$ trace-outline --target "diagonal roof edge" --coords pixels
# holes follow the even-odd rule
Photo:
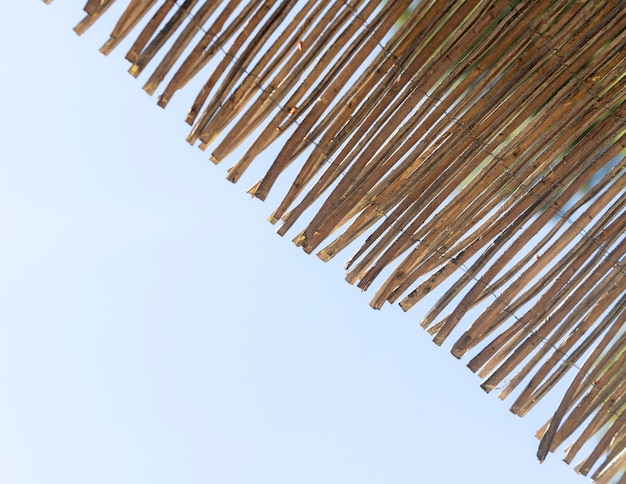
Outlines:
[[[571,382],[552,418],[540,432],[539,458],[570,441],[565,460],[571,462],[585,442],[596,447],[575,469],[601,483],[624,473],[624,447],[626,282],[625,189],[626,10],[623,2],[507,1],[419,2],[398,2],[356,1],[348,2],[294,1],[219,2],[131,0],[100,51],[108,54],[128,35],[135,39],[127,55],[134,76],[157,63],[143,88],[152,95],[168,80],[158,102],[163,108],[177,91],[194,79],[209,76],[186,118],[193,125],[187,141],[213,150],[211,158],[216,164],[247,142],[246,154],[228,171],[234,183],[271,142],[281,142],[280,154],[250,193],[263,200],[292,163],[300,169],[271,218],[281,236],[303,219],[306,226],[294,239],[309,254],[337,232],[341,233],[317,254],[325,261],[359,240],[362,245],[348,263],[347,279],[364,290],[385,274],[371,306],[398,301],[405,311],[438,287],[444,292],[421,322],[439,345],[452,335],[455,357],[471,356],[468,366],[485,379],[484,390],[502,389],[502,399],[522,385],[511,410],[523,416],[572,369]],[[83,32],[115,2],[111,0],[88,0],[77,33]],[[461,320],[470,325],[461,333]]]

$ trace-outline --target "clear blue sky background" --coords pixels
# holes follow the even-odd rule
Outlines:
[[[71,29],[82,17],[82,2],[55,1],[49,7],[36,0],[4,2],[0,33],[2,112],[0,119],[0,474],[1,484],[170,484],[447,483],[468,482],[521,484],[534,483],[587,482],[561,462],[562,450],[540,466],[536,461],[534,432],[549,416],[544,405],[523,420],[511,415],[495,395],[483,394],[478,379],[444,349],[435,346],[417,324],[425,307],[416,307],[406,314],[393,305],[377,313],[367,306],[370,295],[343,282],[342,259],[327,265],[295,248],[289,237],[279,238],[267,220],[280,194],[263,203],[249,199],[244,190],[257,179],[249,176],[236,186],[223,180],[229,163],[215,167],[201,151],[185,143],[187,100],[178,96],[164,112],[126,71],[124,44],[108,58],[97,52],[112,25],[110,18],[79,39]]]

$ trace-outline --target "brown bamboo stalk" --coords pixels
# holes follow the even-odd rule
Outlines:
[[[458,206],[470,203],[469,199],[474,198],[476,205],[482,205],[489,209],[491,205],[496,198],[490,189],[486,194],[484,190],[479,194],[474,193],[470,188],[468,191],[471,196],[464,199],[460,196],[456,198],[455,204],[449,206],[449,211],[460,214],[450,227],[450,231],[454,231],[462,233],[467,232],[467,228],[471,226],[474,222],[470,210],[464,210]],[[448,250],[447,254],[443,254],[439,257],[443,260],[448,259],[460,251],[464,250],[465,244],[461,242],[454,247]],[[403,300],[402,304],[404,309],[408,309],[412,304],[418,300],[420,294],[413,292],[410,298]],[[416,279],[421,274],[418,273],[405,280],[404,286]],[[472,181],[484,185],[480,180],[481,176],[476,176]],[[516,270],[511,270],[508,274],[506,279],[507,281]],[[405,288],[399,285],[398,292],[401,292]],[[488,292],[483,292],[483,298],[488,296]],[[422,273],[432,269],[422,269]],[[475,220],[478,221],[481,217],[477,216]],[[539,249],[535,249],[537,254]],[[591,176],[590,172],[587,176]]]
[[[281,63],[287,62],[287,55],[297,46],[306,30],[321,11],[320,5],[315,8],[315,0],[310,0],[307,4],[297,12],[289,24],[282,32],[270,48],[265,51],[262,58],[249,72],[243,81],[230,94],[229,100],[223,101],[224,105],[217,111],[215,116],[204,129],[205,133],[211,129],[211,124],[216,125],[215,131],[220,132],[232,121],[234,117],[242,111],[255,94],[263,89],[262,85]],[[241,62],[242,58],[238,58],[237,65]],[[213,162],[218,160],[212,156]],[[214,135],[209,135],[210,139]]]
[[[626,353],[618,360],[617,365],[613,365],[600,379],[597,384],[599,388],[599,392],[590,392],[582,399],[577,408],[573,411],[568,420],[572,420],[573,425],[581,425],[589,416],[593,415],[592,419],[576,440],[568,449],[564,458],[564,461],[569,464],[577,454],[585,443],[589,441],[614,415],[615,395],[626,396],[626,381],[619,374],[619,365],[623,365],[626,360]],[[596,411],[600,409],[605,411]]]
[[[294,211],[290,212],[289,217],[285,219],[285,223],[278,232],[283,234],[294,219],[303,211],[306,206],[319,197],[322,191],[332,182],[332,178],[328,178],[329,172],[327,171],[319,182],[309,192],[303,201]],[[334,177],[345,169],[343,162],[333,164],[335,171]],[[388,85],[396,84],[396,75],[392,75],[393,82]],[[429,25],[429,22],[420,22],[420,25]],[[377,99],[377,94],[372,94],[373,99]],[[356,117],[351,119],[358,119],[358,112]],[[342,133],[346,128],[346,127],[342,128]],[[274,214],[272,218],[276,218],[276,214]],[[352,104],[349,100],[347,104]],[[402,79],[406,78],[403,74]],[[356,136],[360,136],[358,133]]]
[[[599,440],[592,452],[580,465],[575,468],[576,471],[585,476],[588,474],[592,467],[602,455],[609,452],[612,440],[618,436],[623,430],[626,423],[626,413],[622,412],[615,420],[605,432],[603,436]],[[622,393],[621,399],[619,397],[614,405],[617,409],[621,407],[626,403],[626,394]],[[602,415],[601,411],[598,415]],[[623,386],[626,390],[626,385]]]
[[[552,326],[553,311],[561,305],[570,305],[574,302],[568,297],[573,288],[580,284],[585,274],[582,265],[586,262],[585,268],[595,267],[602,258],[603,253],[588,245],[583,247],[576,253],[578,257],[570,257],[564,268],[553,281],[550,286],[542,291],[529,291],[531,295],[539,298],[525,314],[518,318],[496,337],[480,352],[471,360],[468,366],[472,371],[476,371],[480,377],[486,377],[526,339],[531,335],[534,343],[539,343],[542,335],[535,337],[536,332],[540,330],[545,319],[545,326]],[[487,393],[497,386],[497,382],[501,381],[505,368],[499,368],[499,374],[493,375],[481,385]],[[556,314],[557,323],[560,315]],[[512,315],[507,311],[507,316]],[[515,363],[511,359],[510,364]]]
[[[197,95],[190,109],[186,119],[187,123],[193,126],[191,131],[187,138],[188,143],[194,143],[198,140],[210,118],[210,114],[204,113],[197,119],[201,109],[220,78],[224,75],[228,67],[234,60],[238,58],[240,49],[249,41],[249,37],[268,12],[266,3],[259,4],[255,10],[251,8],[253,4],[249,3],[246,8],[240,15],[238,19],[242,20],[250,17],[245,26],[239,30],[237,36],[220,62]],[[207,61],[212,52],[208,52],[197,65],[198,66]],[[221,41],[216,45],[221,47]]]
[[[165,18],[171,10],[176,4],[176,0],[164,0],[164,1],[159,8],[144,27],[127,53],[125,57],[128,61],[134,64],[143,50]]]
[[[144,29],[145,35],[142,33],[127,55],[127,59],[133,62],[128,72],[135,77],[139,75],[147,65],[164,45],[174,34],[191,13],[193,7],[197,4],[198,0],[185,0],[178,8],[174,14],[145,47],[138,54],[136,50],[143,42],[148,40],[147,34],[152,34],[154,29],[159,26],[166,14],[174,5],[167,3],[163,5]]]
[[[343,192],[340,188],[342,182],[328,198],[325,204],[320,210],[310,223],[301,236],[299,244],[307,251],[313,250],[319,242],[329,234],[343,217],[345,213],[351,206],[343,200],[341,204],[337,204],[335,200],[341,198]],[[347,182],[343,182],[344,185],[348,185],[351,179],[355,179],[356,175],[360,169],[360,164],[353,164],[349,171],[343,178]],[[456,147],[455,152],[462,152],[469,143],[463,143]],[[318,220],[323,220],[323,226],[319,224]],[[333,206],[337,206],[337,209],[330,211]],[[348,200],[354,200],[354,197],[349,197]],[[367,160],[367,155],[362,157]],[[362,190],[367,191],[364,187]],[[455,156],[451,154],[450,157]],[[369,179],[375,179],[374,177]]]
[[[549,421],[547,426],[539,432],[538,437],[540,440],[537,456],[541,463],[550,451],[554,451],[563,440],[563,434],[559,434],[559,440],[554,440],[557,433],[566,414],[576,403],[586,390],[595,385],[596,375],[599,367],[597,363],[598,359],[606,347],[615,337],[622,328],[623,318],[621,321],[617,320],[604,335],[600,341],[594,348],[583,364],[578,370],[560,402],[554,414]],[[560,367],[573,365],[569,357]],[[568,425],[567,435],[575,430],[575,427],[570,425],[571,421]],[[626,337],[622,336],[621,341],[616,342],[622,344],[626,342]]]
[[[395,187],[394,188],[395,190]]]
[[[105,55],[108,55],[128,34],[147,13],[156,2],[156,0],[131,0],[131,1],[115,26],[109,38],[101,48],[100,52]]]
[[[531,300],[534,294],[538,293],[540,288],[556,277],[558,273],[564,269],[569,258],[556,258],[563,255],[562,251],[580,231],[579,227],[572,225],[562,236],[558,241],[551,245],[548,251],[544,254],[519,278],[510,284],[457,341],[452,350],[457,357],[461,357],[466,351],[475,346],[498,327],[507,317],[514,313],[514,308]],[[611,216],[604,214],[593,228],[587,230],[587,235],[573,247],[567,251],[571,254],[575,254],[585,245],[591,243],[598,246],[608,236],[603,230]],[[557,260],[557,264],[534,284],[530,285],[532,281],[548,264],[552,260]],[[517,304],[513,303],[513,298],[520,292],[519,287],[529,287],[525,295],[517,297]],[[603,209],[606,205],[600,202],[592,207],[594,212]],[[477,359],[470,367],[476,371],[481,365]]]
[[[608,484],[608,478],[615,476],[626,462],[626,437],[622,436],[609,452],[608,452],[604,462],[599,466],[591,477],[595,484]]]
[[[606,175],[583,195],[580,199],[564,212],[558,216],[558,220],[553,224],[550,230],[534,248],[530,250],[510,269],[491,284],[492,291],[497,291],[509,281],[535,258],[542,257],[547,245],[567,222],[572,227],[584,228],[587,224],[586,220],[591,220],[597,213],[586,211],[585,215],[573,216],[577,211],[587,203],[592,203],[600,207],[608,205],[611,199],[615,199],[614,205],[619,202],[619,182],[613,185],[601,198],[607,199],[600,204],[596,201],[591,202],[603,189],[610,185],[611,181],[626,167],[626,158],[619,162]],[[598,160],[598,166],[607,166],[602,163],[618,155],[622,148],[626,148],[626,141],[622,138],[614,143]],[[489,292],[484,292],[482,296],[478,301],[491,295]]]
[[[97,20],[98,20],[103,13],[113,4],[115,0],[87,0],[84,10],[87,14],[86,17],[77,24],[74,28],[75,34],[81,35]]]
[[[222,83],[213,90],[213,97],[205,108],[201,118],[204,122],[203,127],[198,137],[201,141],[201,149],[205,149],[219,134],[228,122],[228,118],[235,115],[227,112],[231,106],[225,100],[239,79],[246,76],[252,81],[258,74],[255,67],[248,74],[248,66],[261,47],[274,30],[278,30],[280,24],[296,4],[296,0],[284,0],[271,14],[263,24],[259,26],[256,34],[251,38],[246,39],[247,45],[238,53],[230,59],[231,68],[223,74]],[[268,62],[276,53],[281,48],[276,44],[266,48],[264,57],[260,63]],[[284,30],[276,43],[283,42],[290,34],[290,29]]]
[[[428,244],[425,245],[428,246]]]
[[[592,313],[591,311],[594,305],[603,295],[612,297],[603,308],[614,302],[616,295],[616,289],[622,285],[624,281],[620,271],[612,271],[605,279],[590,291],[578,290],[572,294],[566,303],[552,312],[549,318],[549,324],[543,324],[532,336],[527,342],[534,344],[539,340],[537,349],[532,357],[514,377],[510,379],[507,385],[498,396],[503,399],[512,393],[523,379],[527,377],[530,373],[549,352],[555,352],[557,343],[569,329],[584,316],[590,316],[593,321],[597,320],[601,312]],[[520,357],[524,358],[524,348],[520,346],[515,350]],[[582,299],[577,303],[576,296]],[[563,318],[562,313],[569,313]],[[526,355],[531,351],[527,350]]]
[[[478,373],[481,377],[486,375],[494,369],[506,355],[511,347],[516,347],[527,333],[534,333],[534,329],[545,315],[550,314],[550,309],[568,298],[570,290],[575,289],[574,294],[580,291],[579,283],[584,284],[582,280],[593,267],[595,272],[586,278],[587,287],[596,283],[599,279],[619,258],[620,250],[625,249],[623,243],[608,256],[596,267],[597,261],[605,255],[604,250],[599,250],[592,242],[580,246],[580,250],[566,257],[566,265],[564,269],[554,280],[551,286],[542,292],[539,299],[527,313],[496,338],[497,342],[493,342],[472,359],[468,365],[474,372],[481,368]],[[503,366],[499,371],[483,383],[483,387],[487,392],[498,384],[506,370]],[[620,235],[620,225],[614,224],[614,233],[608,235],[610,239]],[[519,355],[510,362],[510,364],[519,359]],[[586,269],[580,269],[586,261]]]
[[[362,99],[354,96],[359,96],[366,92],[364,77],[368,77],[373,81],[371,74],[369,72],[354,83],[357,89],[351,89],[349,93],[336,103],[335,107],[317,127],[311,130],[310,134],[305,137],[306,144],[301,146],[300,150],[321,135],[322,139],[314,145],[313,153],[303,164],[301,169],[283,200],[275,210],[269,220],[275,223],[282,217],[307,184],[328,159],[332,152],[330,145],[336,146],[341,145],[350,129],[345,127],[359,114],[352,116],[353,110],[352,105],[358,105]],[[389,24],[395,23],[402,13],[408,6],[410,2],[394,2],[393,9],[387,15],[388,22],[377,30],[382,31],[389,28]],[[290,226],[290,222],[285,221],[278,232],[282,236]],[[373,33],[373,42],[378,42],[377,33]],[[293,154],[298,157],[298,150]],[[389,58],[385,62],[392,63]],[[384,65],[378,69],[383,70]],[[293,213],[291,218],[295,220]]]
[[[520,287],[526,287],[537,274],[547,266],[549,262],[562,256],[562,251],[582,229],[578,224],[572,224],[560,238],[550,246],[532,266],[503,292],[498,298],[459,339],[453,347],[452,351],[455,356],[460,357],[466,352],[481,341],[497,327],[497,314],[502,312],[511,302]],[[613,190],[609,191],[588,209],[584,216],[587,220],[597,216],[602,209],[619,194],[619,187],[615,186]],[[588,177],[584,177],[571,187],[570,192],[574,192]],[[603,226],[602,217],[591,233],[599,233]],[[544,244],[543,240],[537,247],[529,250],[529,254],[538,254],[538,248]],[[623,195],[619,198],[623,201],[617,207],[623,206],[625,200]],[[592,174],[594,169],[588,169]],[[549,277],[555,277],[553,273]],[[582,241],[579,245],[586,242]],[[592,163],[589,168],[593,167]]]
[[[254,193],[255,197],[264,200],[278,176],[293,160],[292,153],[297,149],[309,130],[313,127],[322,114],[339,93],[342,86],[346,84],[377,45],[377,39],[368,32],[364,31],[354,39],[348,51],[337,62],[336,67],[344,67],[337,70],[335,75],[326,76],[319,85],[324,87],[318,92],[313,92],[309,99],[317,99],[306,116],[297,126],[294,132],[286,142]],[[344,44],[348,43],[358,31],[359,24],[353,22],[347,26],[320,61],[314,72],[326,65],[322,61],[333,59]],[[375,28],[385,33],[398,19],[387,15],[388,10],[384,10],[374,21]],[[361,13],[366,19],[379,4],[373,0],[366,4]]]
[[[596,342],[609,325],[614,324],[618,325],[626,323],[626,301],[623,295],[621,300],[616,302],[609,296],[600,300],[594,309],[577,328],[573,330],[567,338],[536,373],[526,388],[518,397],[511,408],[512,412],[520,416],[525,416],[532,407],[551,390],[558,381],[574,366],[576,361]],[[572,351],[573,345],[585,336],[596,320],[600,321],[580,344]],[[613,305],[606,316],[600,320],[599,317],[612,302]],[[547,377],[549,371],[553,371],[551,375]],[[560,367],[555,366],[561,361]]]
[[[532,228],[527,229],[521,237],[517,238],[500,258],[499,261],[492,264],[487,272],[482,276],[480,284],[475,284],[458,306],[454,313],[448,317],[446,321],[437,335],[436,342],[442,342],[459,321],[462,316],[478,293],[483,290],[485,286],[494,276],[507,262],[506,258],[520,249],[540,228],[536,220]],[[547,193],[553,189],[552,183],[558,179],[557,173],[569,170],[570,163],[565,163],[566,159],[554,168],[554,171],[543,178],[541,182],[534,186],[529,192],[530,198],[536,196],[540,199],[546,196],[538,193],[542,185],[546,184],[550,186]],[[514,232],[515,225],[510,225],[498,238],[498,240],[506,241]],[[488,252],[494,253],[497,245],[480,257],[483,265]],[[537,220],[541,220],[546,218],[546,211]],[[477,273],[475,269],[471,269],[471,273]]]
[[[385,58],[382,65],[369,77],[368,83],[352,98],[348,98],[344,103],[350,107],[363,103],[357,111],[348,119],[345,125],[332,124],[334,127],[340,129],[339,133],[327,135],[336,141],[334,146],[339,146],[346,135],[352,128],[362,126],[367,115],[376,105],[380,96],[384,95],[388,88],[397,84],[398,76],[403,70],[400,66],[407,62],[414,51],[418,51],[423,38],[427,38],[436,23],[435,19],[440,18],[450,7],[449,3],[438,7],[431,3],[432,8],[421,11],[416,15],[413,22],[407,22],[407,30],[416,29],[416,35],[407,36],[411,44],[400,43],[397,60]],[[346,168],[346,164],[342,161],[352,149],[348,148],[343,150],[314,186],[309,191],[299,205],[289,214],[279,232],[283,234],[298,216],[320,196]],[[366,98],[361,98],[360,95],[367,93],[365,86],[373,90]],[[359,130],[352,135],[357,138],[364,136],[364,132]],[[280,211],[276,210],[273,216],[274,220],[279,217]],[[380,74],[384,74],[379,82]]]
[[[266,89],[266,95],[261,96],[242,117],[241,121],[231,130],[240,140],[246,137],[246,133],[250,132],[258,126],[255,122],[259,123],[265,120],[276,107],[276,102],[290,90],[317,55],[322,53],[324,48],[345,18],[346,12],[335,18],[341,4],[333,4],[314,28],[310,32],[308,37],[302,41],[304,45],[311,45],[311,47],[304,50],[302,55],[296,57],[292,56],[292,62],[299,62],[296,66],[292,63],[285,65]],[[262,144],[257,153],[261,151],[271,143],[279,134],[276,129],[288,113],[279,113],[280,120],[272,120],[261,136],[257,139],[244,158],[249,159],[248,166],[256,154],[249,154],[257,145]],[[192,113],[198,105],[203,103],[216,80],[209,79],[201,91],[192,108]],[[190,143],[197,140],[204,127],[205,120],[198,120],[187,139]],[[229,56],[233,56],[234,47],[246,39],[240,36],[229,51]],[[292,96],[287,105],[296,106],[298,101],[297,97]],[[244,161],[240,161],[240,171],[244,172],[246,165]],[[214,155],[214,161],[221,161],[220,157]]]
[[[161,61],[144,85],[143,88],[148,94],[152,95],[158,86],[169,72],[182,53],[218,6],[215,2],[208,0],[199,7],[199,8],[191,17],[188,23],[179,34],[172,46],[165,54]]]
[[[585,363],[564,396],[558,409],[542,437],[537,456],[541,462],[549,450],[553,451],[571,435],[593,413],[596,408],[609,398],[619,383],[618,379],[614,378],[616,371],[620,368],[619,364],[626,354],[621,355],[616,365],[610,363],[614,353],[610,348],[598,362],[594,361],[606,348],[606,346],[622,327],[613,326]],[[616,342],[612,349],[621,348],[626,340],[623,335]],[[577,449],[573,448],[568,451],[570,459],[574,457]],[[570,407],[572,410],[566,419],[562,422],[564,415]],[[594,430],[594,424],[587,432]],[[578,448],[583,442],[579,440]]]
[[[194,76],[193,71],[197,69],[199,65],[203,65],[210,60],[224,42],[229,39],[233,32],[249,14],[255,4],[254,2],[248,2],[247,6],[242,10],[236,18],[231,20],[224,32],[220,35],[224,27],[224,25],[239,5],[240,0],[230,0],[211,25],[207,28],[203,29],[204,34],[172,77],[163,92],[159,95],[158,104],[161,107],[165,107],[175,92],[181,89]]]

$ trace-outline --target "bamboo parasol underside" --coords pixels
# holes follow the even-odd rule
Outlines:
[[[469,359],[468,367],[482,378],[484,391],[500,390],[499,397],[514,396],[511,412],[523,416],[548,393],[563,392],[552,416],[539,432],[539,460],[566,443],[565,461],[580,460],[574,469],[600,483],[626,479],[626,332],[626,176],[626,1],[515,0],[411,1],[229,0],[128,0],[114,9],[113,30],[100,51],[106,55],[124,41],[132,75],[146,78],[143,88],[164,108],[183,87],[199,89],[187,115],[191,129],[186,141],[208,151],[214,163],[235,159],[226,178],[236,183],[252,165],[267,163],[264,151],[273,144],[279,152],[248,193],[264,201],[273,188],[284,196],[269,218],[281,236],[292,230],[295,244],[327,261],[349,247],[354,252],[346,264],[346,280],[364,290],[376,286],[371,307],[397,302],[405,312],[427,297],[432,303],[420,322],[439,346],[450,338],[454,357]],[[76,32],[81,35],[114,4],[114,0],[88,0]]]

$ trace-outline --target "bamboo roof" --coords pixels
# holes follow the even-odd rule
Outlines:
[[[164,108],[179,89],[201,86],[185,119],[191,126],[187,141],[209,151],[212,162],[232,161],[227,178],[236,183],[252,163],[270,166],[248,193],[263,201],[271,190],[287,186],[270,218],[281,236],[291,231],[295,244],[325,261],[350,248],[346,280],[364,290],[373,288],[372,308],[397,302],[406,312],[426,297],[431,306],[420,322],[439,346],[449,339],[453,356],[468,358],[468,367],[484,379],[481,388],[514,398],[510,411],[523,417],[547,394],[564,388],[552,416],[539,431],[539,461],[566,443],[565,462],[578,461],[574,470],[604,484],[616,478],[625,483],[626,453],[626,213],[626,1],[527,0],[382,1],[258,0],[251,1],[127,0],[112,22],[113,30],[100,51],[107,55],[124,40],[131,75],[148,77],[143,86]],[[80,35],[106,12],[115,0],[88,0],[76,32]],[[263,151],[271,145],[279,147],[279,154],[269,162]]]

